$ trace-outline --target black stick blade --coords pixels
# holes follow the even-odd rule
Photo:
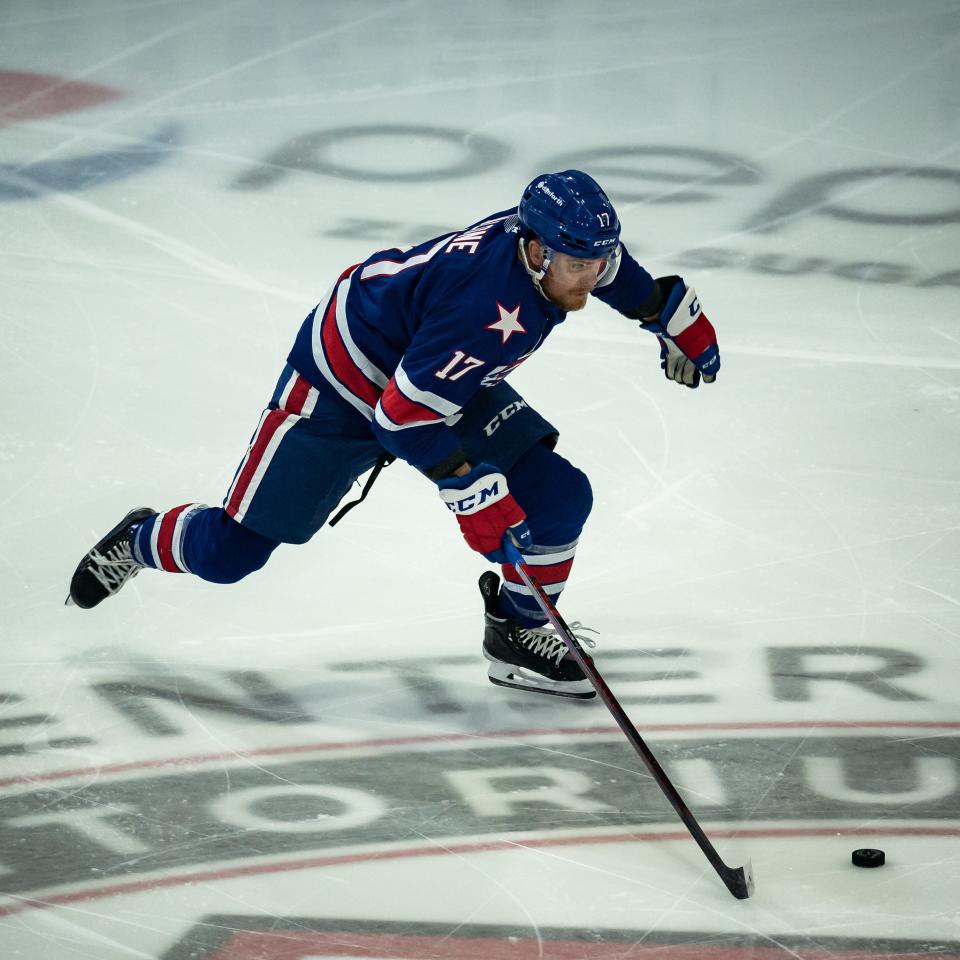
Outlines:
[[[755,888],[752,865],[752,861],[748,861],[743,867],[733,868],[728,867],[721,872],[721,877],[728,889],[735,898],[742,900],[747,899],[753,895]]]

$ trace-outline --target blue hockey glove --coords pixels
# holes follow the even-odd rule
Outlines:
[[[509,491],[506,478],[497,468],[482,462],[462,476],[449,477],[438,481],[440,496],[450,511],[455,514],[465,540],[470,547],[495,563],[509,562],[501,544],[507,534],[522,551],[532,545],[532,536],[526,522],[526,515]]]
[[[661,348],[660,359],[666,378],[694,389],[703,383],[713,383],[720,368],[720,359],[715,330],[703,312],[695,292],[680,277],[672,276],[656,280],[665,298],[658,320],[643,322],[641,326],[657,335]]]

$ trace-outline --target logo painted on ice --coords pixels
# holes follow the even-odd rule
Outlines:
[[[91,739],[71,736],[70,718],[51,715],[43,703],[0,688],[0,701],[8,706],[0,754],[15,776],[0,777],[0,915],[140,890],[239,875],[271,874],[341,861],[345,849],[382,850],[400,840],[396,811],[424,808],[444,811],[430,830],[482,846],[510,833],[529,832],[534,821],[544,844],[569,842],[571,831],[638,837],[654,823],[676,826],[675,815],[653,780],[628,777],[598,778],[595,770],[621,768],[630,751],[616,727],[571,729],[477,730],[477,714],[490,706],[479,658],[451,651],[439,657],[336,661],[308,701],[330,711],[332,727],[299,697],[300,684],[288,688],[262,672],[239,670],[94,673],[85,703],[104,705],[97,734],[122,730],[116,741],[97,741],[105,752],[156,758],[89,767]],[[697,796],[697,810],[721,829],[768,822],[792,837],[863,824],[895,833],[953,837],[960,794],[960,722],[930,722],[924,710],[936,681],[936,662],[905,648],[772,644],[756,652],[756,702],[778,705],[832,703],[838,683],[858,692],[870,712],[861,720],[810,725],[810,720],[717,724],[660,724],[650,730],[667,773]],[[604,653],[625,705],[641,705],[649,718],[662,707],[720,702],[728,693],[723,675],[696,670],[697,649],[634,646]],[[407,702],[425,717],[442,717],[441,734],[344,742],[335,704],[350,694],[368,694],[371,683],[395,690],[397,696],[367,707],[394,729],[397,702]],[[225,730],[276,731],[248,753],[174,755],[176,739],[193,731],[200,713]],[[44,748],[63,752],[65,770],[25,773],[24,756],[39,760]],[[921,721],[871,720],[894,704]],[[437,844],[427,835],[424,849],[435,855]]]
[[[569,926],[555,927],[508,924],[497,925],[461,921],[454,926],[437,922],[297,916],[234,914],[203,916],[165,956],[169,960],[213,960],[226,957],[242,960],[330,960],[347,955],[362,960],[391,957],[407,960],[428,956],[437,960],[463,960],[544,957],[575,957],[579,960],[607,960],[628,956],[655,956],[661,960],[745,960],[758,958],[829,956],[835,960],[856,960],[863,957],[892,960],[906,956],[933,955],[944,960],[957,960],[956,945],[952,942],[900,939],[885,948],[874,940],[841,936],[824,936],[818,931],[808,934],[777,935],[775,948],[770,945],[770,935],[746,929],[720,935],[714,930],[672,930],[660,927],[652,931],[642,924],[637,928],[603,928],[593,920],[577,924],[571,916]]]
[[[397,822],[390,812],[428,807],[445,810],[437,831],[483,842],[535,827],[547,844],[555,831],[580,831],[589,838],[597,826],[629,836],[656,823],[675,824],[675,817],[653,780],[624,777],[597,780],[595,769],[622,767],[626,748],[619,731],[614,728],[579,731],[529,730],[486,738],[469,733],[413,737],[394,743],[376,741],[279,744],[260,753],[255,764],[242,754],[193,756],[171,765],[151,763],[118,765],[114,771],[75,769],[0,791],[0,856],[6,897],[19,899],[0,904],[0,918],[29,908],[38,891],[47,905],[78,897],[77,885],[85,885],[90,898],[194,880],[199,866],[217,863],[217,876],[227,877],[238,863],[248,875],[312,867],[295,853],[312,851],[314,865],[328,852],[397,842]],[[850,822],[878,824],[908,808],[913,829],[950,837],[960,795],[960,739],[954,723],[912,739],[893,723],[889,732],[866,734],[827,730],[811,738],[809,728],[780,730],[774,722],[760,737],[750,730],[718,738],[716,729],[660,731],[656,746],[669,775],[696,793],[699,809],[718,827],[742,828],[744,818],[777,824],[791,835],[807,830],[816,836],[818,819],[837,829]],[[549,759],[536,738],[550,735]],[[290,723],[289,710],[281,710],[278,723]],[[757,784],[776,784],[777,788],[758,792]]]
[[[127,178],[160,164],[173,152],[180,139],[179,126],[167,125],[145,138],[114,149],[63,159],[39,160],[32,163],[0,164],[0,202],[33,199],[53,192],[76,192]],[[74,81],[51,75],[0,70],[0,127],[34,120],[41,117],[87,109],[121,97],[123,93],[113,88]]]

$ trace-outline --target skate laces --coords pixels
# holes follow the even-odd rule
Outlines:
[[[123,540],[104,553],[92,549],[88,555],[90,561],[89,572],[109,594],[115,593],[144,566],[133,558],[130,540]]]
[[[558,667],[568,649],[562,636],[558,634],[552,626],[533,628],[518,627],[518,637],[521,643],[531,652],[548,660],[555,659]],[[594,633],[598,631],[583,626],[579,620],[568,625],[571,633],[577,641],[592,649],[596,647],[596,641],[577,630]]]

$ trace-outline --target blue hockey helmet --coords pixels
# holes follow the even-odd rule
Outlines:
[[[612,203],[597,182],[584,172],[574,169],[537,176],[524,190],[517,212],[520,224],[535,235],[550,250],[578,258],[602,258],[614,256],[619,246],[620,224]]]

